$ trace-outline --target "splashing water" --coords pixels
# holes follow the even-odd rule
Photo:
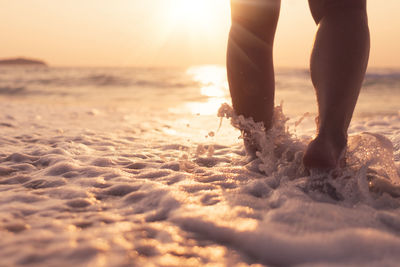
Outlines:
[[[253,157],[252,159],[258,170],[266,175],[275,177],[279,183],[297,180],[295,183],[316,200],[324,200],[328,198],[350,204],[361,202],[376,206],[376,200],[388,193],[391,197],[400,197],[400,180],[393,156],[393,146],[390,140],[379,134],[365,133],[354,135],[349,138],[346,156],[347,165],[342,169],[338,169],[328,172],[316,172],[308,173],[301,162],[306,147],[309,140],[300,140],[290,133],[286,124],[288,118],[283,114],[282,104],[274,108],[273,127],[266,132],[262,123],[257,123],[251,118],[245,118],[241,115],[238,116],[228,104],[224,104],[219,108],[218,117],[230,119],[232,126],[240,130],[248,153]],[[245,142],[252,143],[249,150],[249,145]]]
[[[274,111],[272,128],[266,131],[262,122],[256,122],[251,118],[244,118],[241,114],[240,116],[236,115],[233,109],[227,104],[223,104],[219,110],[218,117],[231,119],[231,124],[242,132],[242,137],[247,144],[247,151],[257,157],[261,162],[258,167],[260,171],[268,175],[271,175],[275,172],[282,171],[283,164],[287,167],[288,163],[294,163],[298,168],[299,159],[301,160],[304,148],[303,144],[292,136],[286,127],[286,123],[288,119],[284,114],[282,108],[282,104],[276,107]],[[249,136],[244,136],[245,131]]]

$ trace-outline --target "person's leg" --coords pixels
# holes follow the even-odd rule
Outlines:
[[[347,132],[363,81],[368,63],[370,43],[366,7],[366,0],[309,0],[311,10],[314,17],[319,26],[311,58],[311,79],[316,90],[319,112],[317,137],[308,145],[303,161],[306,168],[311,169],[331,169],[338,166],[339,158],[347,143]]]
[[[227,68],[228,78],[233,107],[236,113],[245,117],[251,117],[257,122],[263,122],[266,129],[270,128],[272,124],[272,118],[274,106],[274,91],[275,87],[273,63],[273,42],[280,10],[280,0],[231,0],[232,25],[229,36],[227,55]]]

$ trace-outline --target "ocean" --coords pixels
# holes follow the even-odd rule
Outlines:
[[[254,159],[246,155],[239,130],[234,127],[241,118],[232,112],[225,68],[211,65],[186,68],[130,68],[0,67],[0,234],[0,266],[196,266],[397,266],[400,258],[400,69],[369,69],[364,83],[350,128],[346,167],[328,175],[310,174],[301,166],[301,157],[307,142],[315,135],[316,99],[307,69],[276,69],[276,111],[275,128],[267,135],[249,121],[264,148]],[[278,155],[273,152],[277,146],[283,152]]]

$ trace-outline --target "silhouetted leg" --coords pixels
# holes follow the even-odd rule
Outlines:
[[[227,59],[227,68],[230,91],[234,110],[238,115],[242,115],[246,117],[251,117],[257,122],[263,122],[266,129],[271,128],[274,105],[274,91],[275,87],[273,63],[273,42],[280,10],[280,0],[231,0],[232,20],[232,24],[229,36]]]
[[[318,133],[316,138],[309,144],[303,160],[305,166],[309,169],[331,169],[338,166],[339,158],[347,143],[347,132],[362,84],[368,62],[370,43],[366,7],[366,0],[309,0],[312,13],[319,26],[311,58],[311,76],[317,95],[319,115],[318,122]]]

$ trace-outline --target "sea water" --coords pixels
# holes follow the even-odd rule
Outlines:
[[[393,69],[370,69],[367,74],[350,128],[346,168],[320,176],[308,173],[300,162],[307,142],[314,136],[316,111],[315,95],[307,69],[278,69],[276,75],[276,107],[274,128],[266,136],[261,126],[235,115],[231,108],[225,68],[217,66],[201,66],[187,69],[147,68],[0,68],[0,234],[0,265],[121,266],[197,266],[201,265],[242,266],[250,265],[297,266],[396,266],[400,258],[400,201],[399,197],[400,145],[400,71]],[[235,128],[240,120],[252,128],[263,148],[254,159],[246,155],[239,130]],[[278,146],[281,153],[274,153]]]

